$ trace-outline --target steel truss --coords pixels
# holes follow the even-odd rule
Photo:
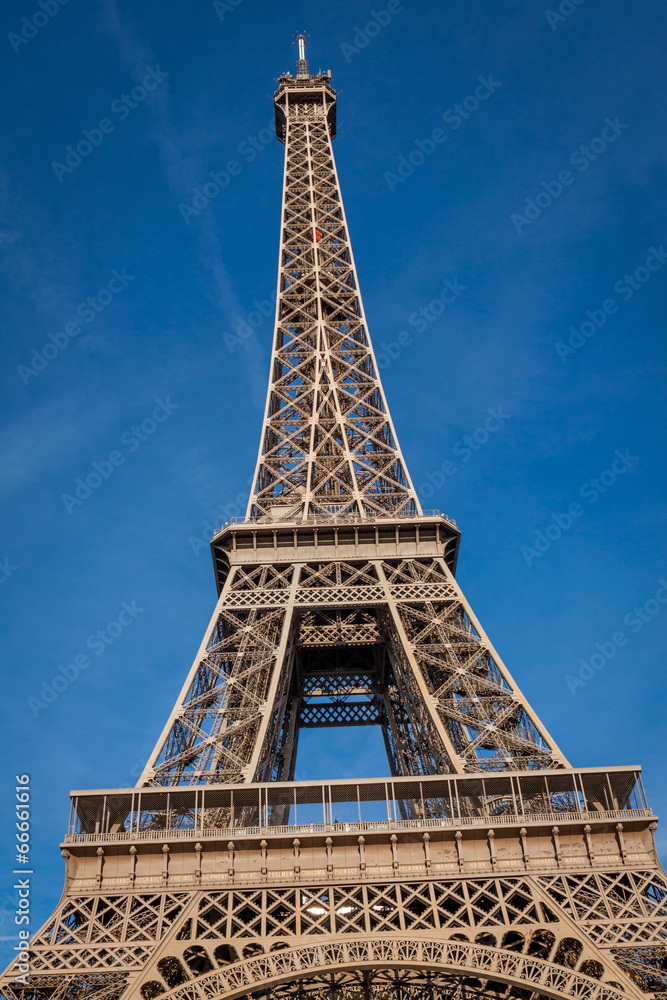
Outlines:
[[[76,821],[61,848],[67,867],[64,897],[31,944],[29,984],[10,966],[0,982],[4,1000],[217,1000],[240,997],[327,1000],[404,1000],[487,997],[509,1000],[667,998],[667,884],[655,852],[655,818],[631,797],[638,775],[577,778],[495,651],[454,578],[459,532],[451,520],[422,511],[398,445],[368,333],[331,144],[336,130],[336,96],[327,74],[309,75],[301,35],[298,74],[281,76],[275,96],[276,133],[285,146],[277,309],[267,402],[253,487],[244,523],[225,525],[211,542],[220,597],[196,659],[136,789],[74,795]],[[338,824],[322,789],[323,820],[296,826],[297,803],[317,800],[293,778],[301,728],[380,725],[394,782],[410,779],[411,789],[392,810],[385,778],[363,789],[387,798],[386,818],[362,821],[360,784],[355,788],[360,820]],[[428,797],[422,787],[444,775],[447,788]]]
[[[248,516],[254,519],[354,513],[362,515],[417,514],[419,504],[397,442],[368,334],[331,144],[335,121],[335,95],[325,76],[301,79],[282,78],[276,97],[277,129],[286,145],[276,326],[265,420]]]
[[[526,702],[486,636],[442,557],[382,559],[232,566],[211,623],[203,651],[195,662],[165,733],[144,774],[145,782],[164,785],[293,779],[299,728],[313,725],[382,724],[394,774],[412,774],[537,769],[563,766],[566,761]]]

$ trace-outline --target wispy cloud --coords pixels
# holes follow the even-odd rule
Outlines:
[[[170,88],[168,82],[155,93],[148,112],[151,127],[150,136],[159,146],[166,181],[175,198],[181,198],[184,189],[196,185],[204,170],[203,158],[195,150],[206,141],[203,132],[198,136],[196,130],[189,130],[186,136],[179,136],[171,121],[169,112]],[[241,307],[226,265],[214,217],[210,216],[203,221],[198,236],[200,262],[212,279],[212,285],[206,284],[209,299],[220,310],[224,322],[240,311]],[[159,54],[155,53],[149,44],[139,38],[135,26],[122,19],[116,0],[103,0],[100,9],[100,30],[114,40],[122,61],[135,76],[143,75],[146,65],[159,62]],[[162,69],[168,71],[166,64]]]
[[[90,406],[90,387],[82,383],[78,389],[47,397],[31,409],[15,417],[0,430],[0,466],[2,470],[0,481],[0,496],[6,497],[38,480],[42,480],[55,470],[62,470],[70,460],[78,460],[85,449],[89,448],[94,459],[102,441],[108,436],[107,431],[127,420],[127,402],[118,396],[104,393],[93,410]]]

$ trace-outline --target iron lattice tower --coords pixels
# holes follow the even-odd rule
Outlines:
[[[66,863],[65,891],[53,915],[30,943],[30,984],[20,984],[11,966],[1,981],[6,1000],[92,1000],[305,997],[320,1000],[577,997],[604,1000],[667,995],[667,883],[654,847],[655,818],[647,806],[638,768],[572,769],[525,699],[485,634],[454,578],[459,533],[453,521],[421,509],[397,441],[368,334],[331,145],[336,131],[336,96],[327,74],[310,75],[301,35],[297,76],[282,75],[275,95],[276,135],[286,146],[276,321],[267,403],[255,476],[245,521],[224,525],[211,542],[219,596],[208,630],[167,724],[136,788],[72,793],[71,822],[62,850]],[[373,780],[295,782],[297,738],[302,728],[381,725],[392,777]]]

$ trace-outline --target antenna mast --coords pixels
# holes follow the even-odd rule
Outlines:
[[[297,78],[300,79],[308,78],[309,74],[308,69],[308,62],[305,56],[305,49],[307,42],[308,35],[304,32],[300,32],[295,34],[296,42],[298,49],[297,72]]]

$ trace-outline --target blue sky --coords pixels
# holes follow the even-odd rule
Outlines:
[[[206,545],[210,526],[242,511],[257,451],[273,324],[260,316],[275,288],[283,149],[270,134],[274,80],[294,63],[293,31],[308,30],[310,69],[331,69],[339,96],[336,156],[368,319],[400,442],[425,507],[445,510],[462,528],[458,580],[517,681],[573,765],[642,764],[649,798],[658,814],[667,802],[662,747],[667,692],[663,662],[667,608],[656,596],[667,573],[663,536],[665,215],[664,39],[667,13],[656,3],[585,0],[565,15],[537,0],[393,3],[387,15],[385,5],[343,0],[331,6],[258,0],[192,4],[71,0],[42,22],[36,0],[3,12],[2,89],[7,98],[0,155],[3,391],[1,594],[5,622],[2,725],[3,882],[0,886],[0,938],[11,935],[14,774],[32,775],[36,930],[61,892],[63,869],[57,846],[66,828],[69,789],[132,785],[165,722],[214,606],[215,586]],[[299,778],[387,773],[384,752],[376,730],[338,730],[335,743],[311,732],[302,737]],[[46,683],[87,653],[90,661],[48,707],[34,707]],[[186,209],[212,171],[229,180],[195,215]],[[97,468],[101,484],[86,497],[75,486]],[[484,429],[490,408],[503,416],[494,432]]]

